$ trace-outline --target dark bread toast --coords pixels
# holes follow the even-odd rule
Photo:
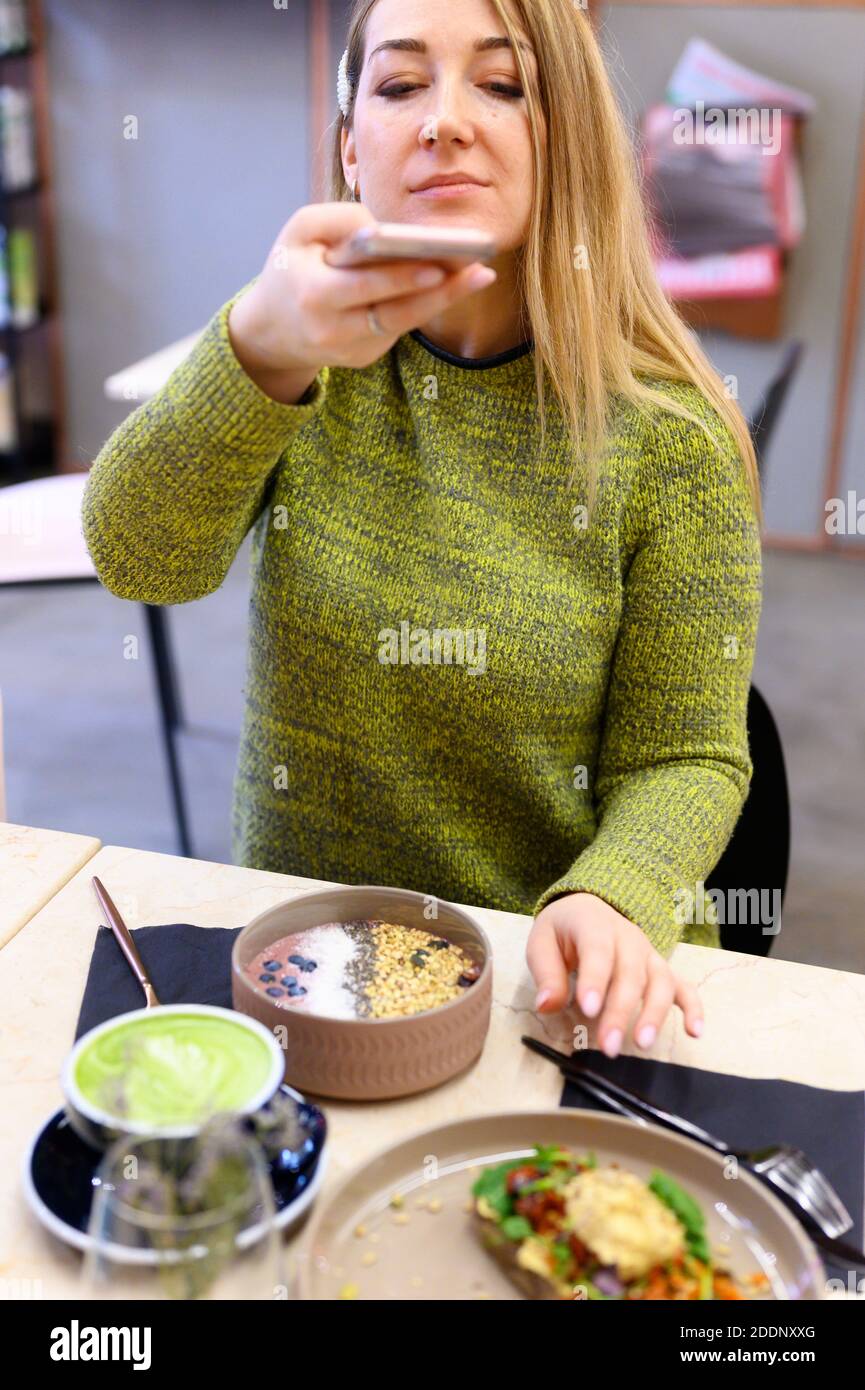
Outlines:
[[[503,1233],[495,1221],[483,1216],[474,1208],[471,1219],[474,1233],[508,1278],[527,1298],[536,1301],[566,1301],[564,1295],[559,1292],[556,1286],[539,1273],[525,1268],[516,1261],[521,1242],[510,1239]]]

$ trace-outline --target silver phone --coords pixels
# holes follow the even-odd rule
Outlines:
[[[461,228],[418,226],[413,224],[395,224],[381,223],[360,228],[348,238],[326,252],[324,258],[329,265],[351,268],[383,261],[404,259],[437,262],[447,265],[453,262],[453,269],[478,261],[488,261],[496,255],[496,242],[483,231]]]

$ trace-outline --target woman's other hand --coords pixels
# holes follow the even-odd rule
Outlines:
[[[696,988],[675,974],[638,926],[592,893],[574,892],[551,900],[534,919],[527,946],[527,962],[538,988],[536,1008],[540,1014],[561,1010],[568,1001],[570,971],[576,971],[575,1000],[586,1017],[599,1017],[596,1037],[601,1048],[610,1058],[618,1055],[634,1010],[638,1010],[632,1033],[639,1047],[650,1048],[671,1006],[677,1004],[684,1014],[686,1030],[694,1037],[699,1037],[703,1027],[702,1009]]]
[[[403,334],[429,320],[460,299],[495,280],[495,271],[477,262],[451,273],[429,262],[395,260],[357,268],[333,267],[326,262],[325,253],[360,228],[377,223],[370,210],[361,204],[334,202],[303,206],[283,226],[254,285],[233,306],[230,315],[231,338],[242,362],[274,374],[306,374],[310,381],[323,365],[362,368],[382,357]],[[367,312],[372,306],[386,335],[376,334],[370,327]],[[436,276],[435,287],[424,287],[420,277]]]

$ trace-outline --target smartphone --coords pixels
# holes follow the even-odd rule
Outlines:
[[[354,267],[390,260],[417,260],[438,263],[453,269],[478,261],[488,261],[497,254],[496,242],[482,231],[462,228],[432,227],[424,225],[379,223],[361,228],[344,241],[326,252],[324,258],[329,265],[344,267]]]

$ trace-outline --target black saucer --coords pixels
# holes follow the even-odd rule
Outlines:
[[[88,1229],[94,1190],[94,1179],[103,1155],[80,1138],[72,1128],[64,1110],[60,1108],[40,1130],[25,1160],[23,1178],[28,1203],[42,1224],[65,1242],[85,1251],[90,1245]],[[297,1101],[300,1118],[306,1137],[298,1150],[284,1150],[270,1165],[276,1209],[275,1224],[279,1229],[293,1223],[311,1204],[323,1175],[327,1125],[324,1113],[286,1084],[280,1090]]]

